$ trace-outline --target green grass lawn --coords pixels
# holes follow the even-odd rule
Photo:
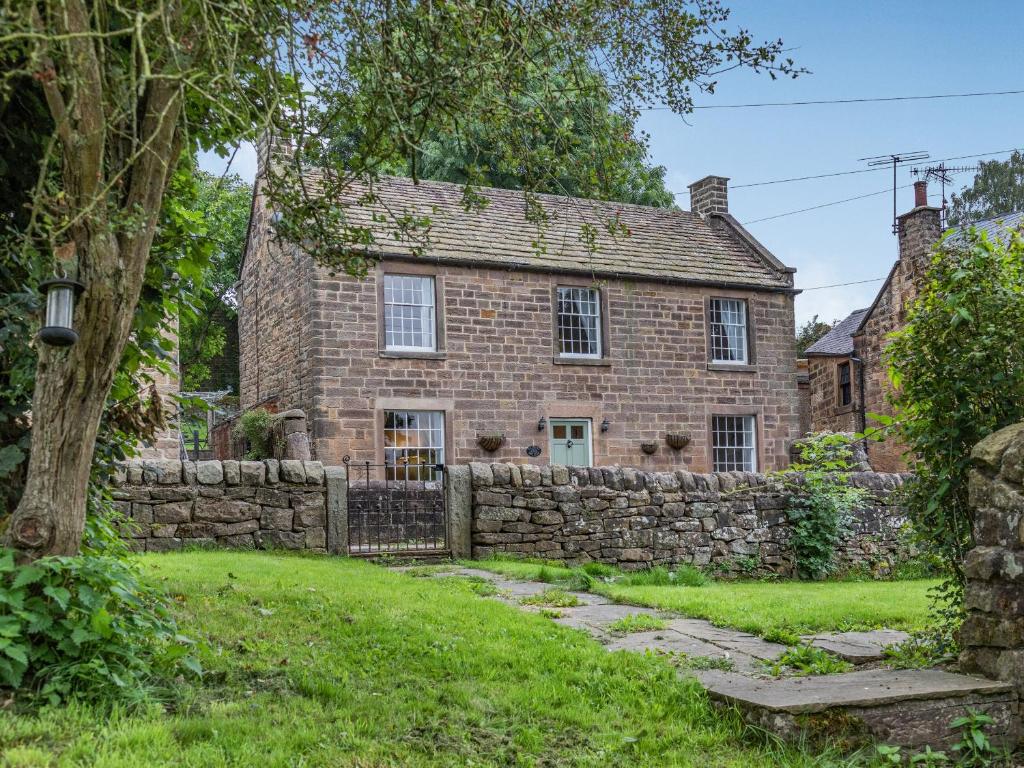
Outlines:
[[[780,632],[803,634],[826,631],[844,631],[881,628],[912,630],[926,626],[929,606],[928,590],[938,584],[938,580],[909,580],[905,581],[834,581],[812,582],[784,581],[711,581],[703,586],[637,586],[599,582],[594,590],[619,602],[673,611],[690,617],[706,619],[716,624],[768,637],[778,636]],[[520,579],[536,579],[539,575],[553,583],[568,580],[572,571],[558,566],[498,559],[463,563]]]
[[[474,593],[468,580],[418,578],[354,560],[255,553],[191,552],[143,558],[144,566],[176,596],[182,630],[206,642],[204,683],[196,688],[182,683],[182,696],[170,712],[157,705],[142,713],[104,713],[76,706],[29,714],[0,711],[0,766],[360,766],[702,766],[814,765],[817,758],[766,744],[745,733],[734,716],[712,710],[696,682],[680,679],[664,660],[632,653],[609,653],[582,633]]]

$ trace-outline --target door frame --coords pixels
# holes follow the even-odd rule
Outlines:
[[[586,417],[567,417],[553,416],[548,419],[548,450],[552,460],[554,459],[554,428],[559,421],[569,426],[574,423],[584,424],[586,432],[587,463],[581,466],[594,467],[594,458],[593,419]]]

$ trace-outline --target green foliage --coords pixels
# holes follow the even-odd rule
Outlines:
[[[649,614],[629,614],[610,623],[607,628],[610,632],[623,634],[630,633],[663,630],[668,626],[665,620]]]
[[[191,200],[178,202],[183,206],[182,215],[191,216],[192,237],[201,240],[209,253],[209,267],[189,283],[190,293],[180,307],[179,322],[179,350],[183,391],[230,389],[238,392],[237,349],[226,349],[229,326],[237,322],[237,300],[234,287],[239,278],[239,268],[246,237],[252,200],[252,188],[235,174],[222,178],[200,171],[195,174],[195,193]],[[229,355],[227,369],[235,372],[227,377],[213,377],[210,363],[225,354]]]
[[[820,579],[832,573],[836,568],[835,557],[837,546],[847,532],[850,513],[864,500],[867,491],[849,485],[849,476],[853,457],[848,438],[841,434],[817,433],[800,442],[800,457],[787,471],[779,475],[793,493],[787,514],[792,528],[790,544],[793,550],[798,575],[804,579]],[[802,473],[798,482],[790,473]]]
[[[274,457],[274,428],[278,420],[276,416],[263,408],[257,408],[245,412],[240,416],[234,428],[235,437],[244,438],[248,446],[246,458],[252,460],[260,460]]]
[[[569,577],[565,582],[567,589],[580,592],[589,592],[596,586],[597,582],[595,578],[581,568],[573,569]]]
[[[596,578],[605,579],[613,578],[619,574],[618,569],[610,565],[595,561],[582,564],[581,569],[587,574]]]
[[[823,675],[847,672],[853,669],[853,665],[824,650],[805,643],[790,648],[775,660],[763,662],[769,673],[776,676],[787,675],[805,676],[812,675]]]
[[[415,154],[403,161],[395,161],[388,170],[425,179],[584,197],[596,196],[613,201],[662,207],[674,206],[674,196],[665,188],[665,168],[648,166],[648,137],[636,130],[634,116],[614,110],[612,92],[600,71],[563,60],[529,69],[520,99],[521,121],[499,125],[484,118],[466,122],[458,134],[434,129],[421,141]],[[345,151],[348,141],[338,141],[339,151]]]
[[[698,568],[686,565],[681,565],[673,572],[663,566],[657,566],[647,569],[625,573],[614,582],[625,586],[669,586],[673,585],[698,587],[706,585],[709,581],[708,576]]]
[[[769,642],[777,643],[788,646],[797,646],[802,643],[802,639],[798,633],[786,626],[776,626],[768,629],[762,633],[763,639]]]
[[[964,226],[981,220],[1024,210],[1024,154],[1015,150],[1007,160],[982,161],[971,186],[952,196],[948,214],[949,224],[955,226]]]
[[[0,551],[0,687],[20,688],[52,704],[70,699],[138,705],[151,698],[181,668],[198,674],[200,670],[189,641],[178,633],[164,594],[146,585],[136,567],[117,557],[96,554],[42,558],[28,565],[16,566],[10,549]]]
[[[947,237],[935,251],[918,298],[909,309],[906,326],[896,334],[886,353],[900,438],[907,446],[916,480],[906,485],[905,504],[920,548],[948,565],[953,575],[937,594],[938,618],[952,630],[959,620],[965,552],[973,545],[973,516],[967,495],[971,450],[980,440],[1000,428],[1024,419],[1024,302],[1024,242],[1019,233],[1006,233],[1005,239],[993,240],[972,229],[955,238]]]
[[[806,357],[806,349],[812,345],[824,336],[839,322],[835,320],[830,323],[819,320],[819,316],[816,313],[811,319],[807,321],[798,328],[796,333],[797,357],[800,358]]]
[[[994,723],[993,718],[985,714],[969,710],[967,715],[956,718],[950,723],[950,729],[961,731],[961,740],[950,749],[957,754],[957,765],[966,768],[987,768],[998,761],[1003,762],[1006,756],[1002,751],[995,748],[991,743],[985,731],[986,727]]]
[[[908,640],[900,644],[886,647],[883,652],[887,665],[899,669],[920,669],[933,667],[943,663],[954,661],[956,657],[956,645],[952,637],[941,632],[939,628],[915,631]]]
[[[532,606],[544,606],[558,608],[573,607],[578,606],[580,602],[577,596],[562,589],[548,589],[540,593],[524,597],[520,600],[520,604]]]

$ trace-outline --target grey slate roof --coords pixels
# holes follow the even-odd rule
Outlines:
[[[829,356],[843,356],[852,354],[854,350],[853,340],[851,334],[858,329],[862,320],[868,312],[869,308],[856,310],[838,324],[824,336],[808,348],[806,352],[808,356],[814,355]]]
[[[1024,212],[1013,212],[983,220],[959,227],[951,237],[955,241],[971,226],[980,232],[984,232],[990,240],[1003,238],[1007,230],[1019,229],[1024,227]]]
[[[792,288],[792,272],[773,257],[730,216],[707,218],[685,211],[547,195],[538,196],[549,218],[541,239],[546,250],[538,255],[534,242],[538,237],[538,227],[525,220],[525,198],[523,192],[493,188],[480,188],[479,193],[490,201],[482,211],[465,211],[462,185],[430,181],[413,182],[408,178],[384,177],[372,189],[380,201],[369,205],[361,200],[368,188],[354,183],[342,201],[350,224],[373,228],[379,256],[412,256],[415,244],[394,239],[389,223],[373,222],[373,214],[389,210],[392,215],[410,214],[430,217],[429,243],[422,258],[515,268],[705,283],[780,289]],[[581,226],[586,223],[596,230],[597,253],[589,253],[581,240]],[[610,235],[605,222],[616,216],[628,229],[629,235]]]

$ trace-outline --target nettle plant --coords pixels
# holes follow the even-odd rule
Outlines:
[[[850,485],[850,472],[853,467],[853,453],[848,435],[834,433],[815,433],[801,442],[799,459],[786,471],[778,474],[787,489],[792,493],[787,515],[792,528],[790,543],[794,553],[797,575],[803,579],[822,579],[836,569],[836,549],[849,530],[850,513],[866,498],[867,490]]]

